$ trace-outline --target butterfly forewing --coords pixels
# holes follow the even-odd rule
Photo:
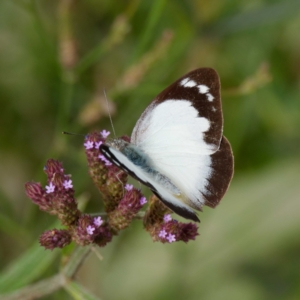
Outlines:
[[[220,82],[219,77],[215,70],[210,68],[201,68],[190,72],[180,78],[160,93],[151,104],[144,112],[137,123],[132,135],[132,140],[135,140],[137,144],[144,139],[143,133],[146,129],[140,126],[143,119],[149,117],[148,113],[153,107],[170,99],[179,101],[186,100],[198,111],[199,116],[209,121],[209,129],[204,134],[204,140],[207,145],[210,145],[210,149],[212,149],[211,154],[217,150],[220,144],[223,130],[223,122],[222,109],[220,95]]]
[[[144,153],[147,165],[139,168],[134,161],[130,161],[120,152],[114,150],[115,156],[120,166],[152,189],[157,196],[168,206],[179,215],[196,221],[198,218],[191,208],[201,210],[203,205],[214,207],[218,204],[229,186],[233,172],[233,159],[230,144],[222,134],[223,130],[223,120],[220,93],[220,83],[218,75],[212,68],[200,68],[187,74],[176,81],[160,93],[142,114],[135,126],[131,138],[131,143],[137,147],[137,153]],[[164,175],[176,188],[180,192],[172,193],[163,182],[150,175],[154,173]],[[106,152],[112,151],[107,147]]]
[[[219,150],[222,138],[223,122],[220,94],[220,83],[218,75],[212,68],[202,68],[193,71],[180,78],[160,93],[142,114],[133,131],[131,142],[135,144],[151,157],[154,167],[173,181],[186,196],[185,203],[196,209],[200,209],[205,204],[215,206],[223,196],[230,182],[232,175],[232,162],[229,170],[230,176],[226,174],[225,178],[222,178],[222,170],[227,167],[219,157],[231,160],[232,156],[230,148],[226,147],[226,152],[223,148]],[[225,140],[224,145],[228,144]]]

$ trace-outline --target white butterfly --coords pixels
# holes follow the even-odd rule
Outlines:
[[[223,120],[220,93],[220,83],[218,75],[215,70],[208,68],[199,68],[187,74],[176,81],[159,94],[143,113],[135,125],[131,138],[131,144],[121,139],[113,139],[100,146],[100,150],[107,159],[150,188],[164,204],[180,216],[196,221],[200,221],[193,209],[200,210],[204,204],[213,208],[218,204],[224,195],[229,185],[233,175],[233,156],[229,142],[223,135]]]

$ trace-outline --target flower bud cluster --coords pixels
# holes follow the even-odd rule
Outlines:
[[[86,137],[84,145],[88,163],[89,173],[94,183],[100,192],[102,194],[106,212],[108,213],[114,210],[117,206],[123,196],[124,185],[126,184],[128,177],[126,173],[114,165],[103,156],[99,149],[100,145],[105,142],[106,138],[109,133],[107,131],[103,131],[100,133],[94,133],[90,134]]]
[[[100,216],[96,217],[93,217],[84,213],[78,220],[78,224],[74,231],[73,240],[78,244],[82,246],[88,245],[93,243],[99,246],[104,246],[112,240],[113,235],[109,225],[106,221],[105,223]]]
[[[132,185],[126,184],[125,187],[125,192],[124,196],[119,203],[116,209],[110,213],[108,215],[110,225],[117,231],[121,230],[129,226],[131,222],[136,215],[142,207],[147,201],[145,197],[141,193],[139,190],[135,189]]]
[[[164,205],[156,196],[152,196],[149,201],[150,203],[145,215],[144,220],[144,224],[145,228],[150,234],[154,242],[155,241],[159,241],[163,243],[171,243],[177,241],[182,241],[187,243],[190,240],[195,240],[196,236],[199,235],[197,231],[199,227],[194,223],[181,223],[176,220],[172,219],[171,215],[171,211],[167,208]]]
[[[53,230],[48,230],[43,233],[40,237],[40,244],[46,248],[47,249],[53,250],[55,248],[62,248],[66,246],[71,242],[72,238],[72,237],[68,230],[67,230],[51,229]]]
[[[40,183],[32,182],[25,183],[25,188],[27,196],[32,199],[33,202],[38,205],[40,209],[58,217],[61,222],[67,229],[60,230],[56,229],[45,231],[40,238],[40,244],[47,249],[61,248],[73,241],[80,245],[85,245],[93,243],[98,245],[103,246],[112,239],[112,233],[110,228],[107,223],[102,220],[101,217],[93,217],[81,213],[77,206],[77,202],[74,196],[73,184],[70,175],[65,175],[62,163],[49,158],[44,169],[48,179],[44,189]]]
[[[57,216],[63,225],[70,226],[76,223],[79,216],[80,216],[80,212],[77,207],[77,203],[74,196],[74,191],[71,176],[64,174],[64,170],[61,163],[53,159],[49,159],[46,164],[44,170],[47,176],[48,180],[47,179],[48,184],[43,188],[40,183],[30,182],[26,183],[25,186],[27,196],[32,199],[33,202],[38,205],[40,209],[49,213]]]

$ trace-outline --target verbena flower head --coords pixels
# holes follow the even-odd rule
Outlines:
[[[76,200],[74,196],[74,191],[70,175],[66,175],[63,168],[61,163],[55,160],[49,159],[46,164],[44,170],[47,175],[48,179],[48,184],[43,188],[40,183],[30,182],[25,185],[27,196],[32,199],[33,202],[38,205],[41,210],[46,211],[51,214],[56,215],[60,220],[62,224],[68,226],[76,223],[81,213],[78,209]]]
[[[187,242],[190,240],[195,240],[195,239],[198,234],[197,230],[199,229],[195,223],[182,223],[175,220],[171,220],[166,223],[162,223],[161,225],[157,227],[153,236],[152,235],[153,240],[158,240],[164,243],[171,243],[177,241],[182,241]]]
[[[108,216],[110,224],[114,229],[118,231],[127,227],[131,222],[135,216],[142,207],[143,206],[141,203],[140,199],[143,197],[140,191],[132,187],[132,188],[126,190],[124,196],[119,203],[116,209],[108,214]]]
[[[48,230],[43,233],[40,237],[40,244],[47,249],[53,250],[55,248],[62,248],[68,245],[72,240],[72,238],[68,230],[64,230],[52,229],[53,230]]]
[[[127,174],[115,166],[104,157],[100,151],[98,145],[105,142],[105,139],[101,133],[93,133],[86,136],[85,143],[89,141],[93,143],[97,147],[90,148],[85,150],[88,162],[89,173],[94,183],[100,192],[102,194],[106,212],[108,213],[116,208],[118,204],[123,196],[124,191],[124,187],[126,183],[128,178]]]
[[[144,224],[145,228],[150,234],[154,242],[155,241],[159,241],[163,243],[171,243],[177,241],[182,241],[186,243],[190,240],[194,240],[198,234],[198,226],[194,223],[181,223],[176,220],[172,219],[171,215],[171,211],[166,207],[164,205],[156,196],[152,196],[144,217]]]
[[[112,240],[113,234],[109,225],[109,224],[101,222],[101,227],[99,224],[95,224],[95,218],[89,215],[85,214],[80,217],[80,218],[76,227],[73,232],[73,238],[78,245],[84,246],[90,244],[96,244],[100,246],[104,246],[105,245]]]
[[[62,248],[73,241],[77,244],[83,246],[91,244],[95,244],[102,247],[112,240],[113,236],[130,225],[134,217],[142,218],[138,214],[147,201],[140,191],[127,182],[128,177],[126,173],[114,165],[104,157],[100,151],[100,147],[109,135],[108,131],[104,130],[87,135],[83,144],[87,158],[89,174],[102,196],[105,210],[105,217],[93,216],[83,213],[78,209],[73,182],[70,175],[65,173],[62,163],[53,159],[48,160],[44,169],[47,176],[47,182],[44,186],[40,183],[34,182],[25,183],[26,194],[41,210],[57,216],[64,228],[48,230],[43,233],[40,238],[40,244],[47,249]],[[168,243],[179,241],[187,242],[194,239],[198,234],[196,225],[192,223],[181,223],[172,219],[170,210],[154,196],[152,195],[143,218],[144,227],[150,234],[153,240]],[[128,142],[129,137],[121,137]]]

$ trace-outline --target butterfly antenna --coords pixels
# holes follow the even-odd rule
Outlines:
[[[86,136],[84,134],[72,133],[64,131],[63,130],[62,134],[71,135],[82,136]]]
[[[103,90],[106,102],[108,114],[110,121],[112,129],[113,132],[115,137],[116,137],[116,135],[112,120],[110,112],[109,105],[107,97],[105,87],[104,90]]]

